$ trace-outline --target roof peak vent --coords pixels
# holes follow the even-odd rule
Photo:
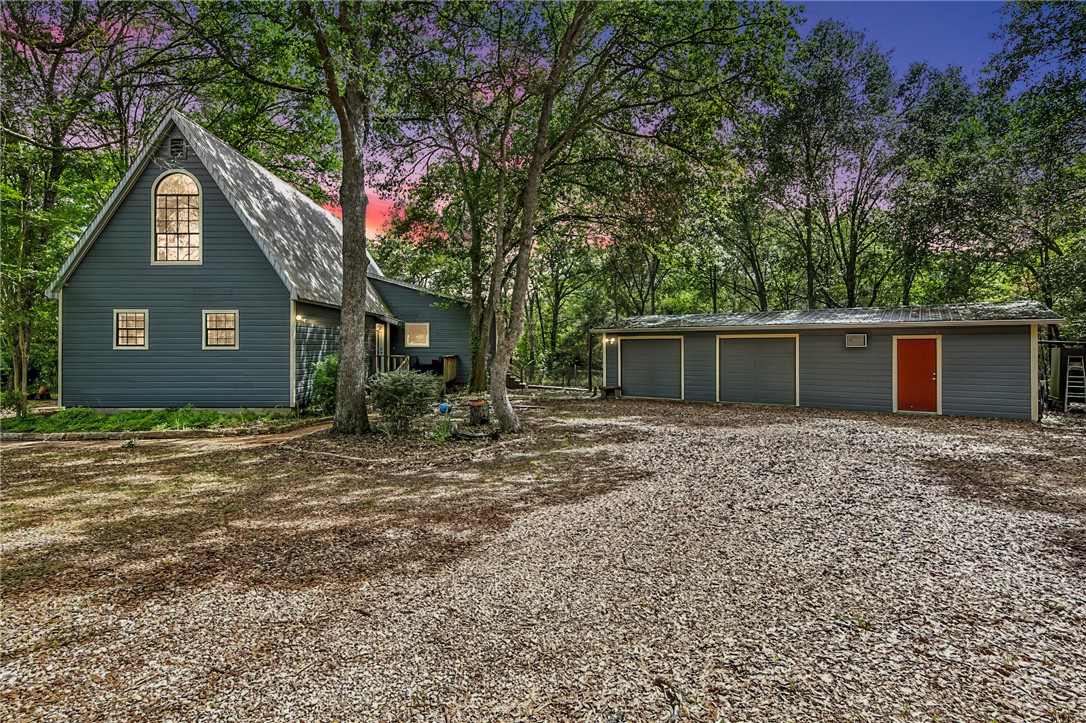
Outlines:
[[[188,151],[187,143],[183,137],[174,137],[170,139],[169,149],[171,159],[181,161],[187,159]]]

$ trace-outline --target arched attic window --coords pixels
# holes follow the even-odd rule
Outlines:
[[[157,263],[201,263],[202,218],[201,213],[201,191],[198,183],[191,175],[180,171],[171,171],[161,176],[155,184],[153,214],[154,240],[153,261]]]

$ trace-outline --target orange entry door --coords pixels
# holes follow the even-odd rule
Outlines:
[[[919,338],[915,339],[899,338],[897,342],[897,378],[898,410],[905,411],[937,412],[937,340],[933,338]]]

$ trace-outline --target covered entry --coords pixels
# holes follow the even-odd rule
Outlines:
[[[792,405],[798,405],[798,334],[783,335],[738,335],[717,337],[718,386],[717,401]]]
[[[683,337],[655,337],[620,338],[618,346],[619,383],[623,396],[683,399]]]

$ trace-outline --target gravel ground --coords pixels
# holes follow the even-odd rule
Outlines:
[[[552,446],[544,471],[506,472],[508,485],[532,486],[551,473],[612,478],[609,491],[529,506],[460,556],[424,570],[347,576],[332,574],[304,585],[262,584],[226,577],[127,603],[112,603],[86,591],[21,592],[5,604],[5,653],[0,667],[5,718],[529,720],[1086,720],[1086,428],[1003,422],[733,406],[627,402],[548,402],[531,416],[533,429],[569,430],[578,443]],[[499,446],[476,448],[468,462],[481,465],[527,452]],[[35,543],[48,527],[31,527],[5,536],[5,552]],[[480,484],[463,471],[447,474],[446,486]]]

